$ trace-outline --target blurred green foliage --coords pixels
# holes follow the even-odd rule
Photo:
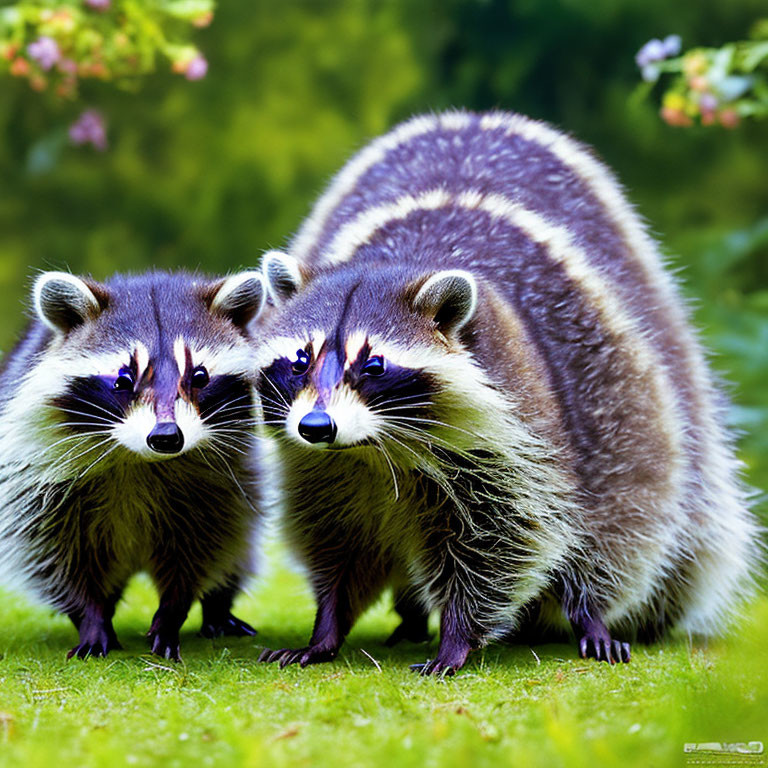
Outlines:
[[[415,112],[452,106],[511,109],[551,121],[592,145],[617,172],[681,274],[718,369],[734,382],[734,422],[746,432],[742,449],[754,484],[768,488],[768,186],[765,182],[768,135],[765,124],[746,124],[729,133],[718,127],[675,130],[659,121],[655,101],[630,98],[638,80],[634,55],[647,39],[677,33],[686,47],[716,46],[740,37],[765,11],[764,0],[683,0],[463,0],[228,0],[219,4],[212,26],[196,31],[194,41],[206,54],[210,66],[205,79],[192,83],[170,73],[157,73],[135,94],[98,81],[82,82],[79,103],[56,102],[17,79],[0,79],[0,346],[6,350],[23,323],[22,305],[34,268],[63,267],[102,276],[117,270],[186,266],[217,272],[255,263],[265,248],[284,245],[333,171],[369,138]],[[86,106],[98,106],[109,122],[109,152],[67,145],[66,128]]]

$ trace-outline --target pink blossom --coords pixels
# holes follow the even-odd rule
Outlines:
[[[680,36],[675,34],[666,36],[662,42],[665,50],[666,57],[673,57],[678,55],[681,50],[682,40]]]
[[[637,53],[635,59],[638,67],[642,68],[650,64],[663,60],[666,56],[666,48],[663,42],[658,39],[652,39],[645,44]]]
[[[46,36],[40,36],[37,40],[31,43],[27,47],[27,51],[30,57],[36,61],[42,69],[46,71],[52,68],[62,56],[57,43],[53,38]]]
[[[77,75],[77,64],[74,60],[67,58],[62,58],[58,63],[58,69],[62,72],[66,74],[73,75]]]
[[[111,4],[111,0],[85,0],[85,4],[94,9],[102,11],[108,9]]]
[[[91,144],[100,151],[104,151],[107,147],[106,130],[106,125],[102,115],[98,110],[90,109],[83,112],[75,123],[72,124],[69,129],[69,137],[71,142],[75,145]]]
[[[188,80],[193,81],[202,79],[206,76],[208,68],[208,61],[201,55],[199,54],[189,62],[185,70],[185,75]]]
[[[717,98],[711,93],[706,92],[702,94],[699,100],[699,107],[701,111],[706,112],[714,111],[719,106]]]
[[[638,67],[642,69],[652,64],[665,60],[665,59],[679,54],[681,47],[681,39],[679,35],[669,35],[663,41],[655,38],[647,42],[638,52],[635,58]]]

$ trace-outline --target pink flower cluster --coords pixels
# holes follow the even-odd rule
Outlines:
[[[191,81],[200,80],[206,76],[208,69],[208,62],[202,55],[198,54],[187,65],[184,73],[186,78]]]
[[[106,150],[107,146],[106,131],[106,125],[103,116],[98,110],[90,109],[82,113],[76,122],[71,125],[69,129],[69,137],[72,144],[77,145],[92,144],[97,150],[102,151]]]
[[[669,35],[662,40],[658,39],[653,39],[644,44],[636,55],[635,62],[641,70],[643,79],[648,82],[654,82],[658,79],[660,72],[657,65],[664,60],[678,55],[681,50],[681,37],[677,35]]]
[[[48,36],[40,36],[37,40],[31,43],[27,47],[27,52],[31,59],[37,62],[44,71],[50,70],[61,58],[61,53],[57,42],[52,38]]]

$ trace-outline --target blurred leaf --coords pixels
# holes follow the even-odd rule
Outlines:
[[[37,176],[50,173],[57,165],[62,151],[68,142],[67,130],[60,128],[52,131],[34,143],[29,149],[26,162],[26,171],[29,176]]]

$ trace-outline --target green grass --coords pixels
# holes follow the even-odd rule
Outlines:
[[[510,647],[495,645],[477,653],[455,679],[419,679],[407,666],[434,653],[434,645],[385,648],[381,642],[398,621],[384,599],[357,624],[337,662],[303,670],[256,663],[261,647],[304,644],[311,629],[313,606],[302,577],[286,567],[277,553],[252,594],[238,601],[238,614],[259,626],[258,638],[211,642],[198,637],[199,609],[195,607],[182,636],[183,663],[175,665],[147,655],[144,637],[157,599],[147,579],[135,579],[118,609],[116,627],[124,648],[107,659],[64,660],[77,637],[68,620],[8,592],[0,594],[0,765],[28,766],[285,766],[492,766],[682,766],[684,742],[768,740],[768,599],[761,598],[731,637],[702,648],[678,641],[647,647],[635,646],[632,664],[615,667],[577,659],[573,646]]]

